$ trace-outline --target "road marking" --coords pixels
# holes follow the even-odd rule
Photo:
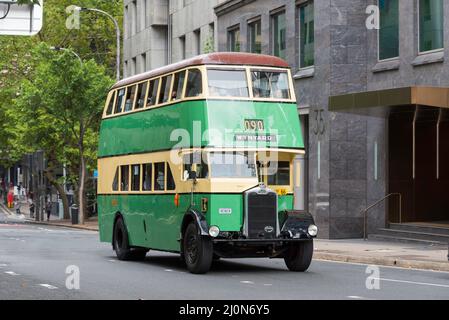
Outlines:
[[[272,286],[272,284],[262,284],[265,286]]]
[[[6,264],[0,264],[0,267],[5,267],[9,265]]]
[[[39,284],[39,286],[41,286],[51,290],[58,289],[57,287],[47,284]]]
[[[245,284],[254,284],[254,282],[250,281],[240,281],[240,283]]]
[[[441,287],[445,288],[449,288],[449,285],[439,284],[430,283],[418,282],[402,280],[391,279],[381,278],[375,278],[378,280],[389,282],[405,283],[410,284],[428,286]]]
[[[17,276],[21,274],[18,274],[12,271],[7,271],[3,273],[8,274],[13,276]]]
[[[351,299],[362,300],[367,299],[359,296],[347,296],[347,298]]]
[[[171,269],[166,269],[163,271],[169,272],[173,272],[173,270]]]

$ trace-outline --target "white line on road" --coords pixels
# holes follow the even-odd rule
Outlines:
[[[254,284],[254,282],[250,281],[240,281],[240,283],[245,284]]]
[[[6,264],[0,264],[0,269],[2,267],[6,267],[8,265]]]
[[[352,299],[358,300],[362,300],[367,299],[359,296],[347,296],[347,298]]]
[[[171,269],[166,269],[163,271],[169,272],[173,272],[173,270]]]
[[[51,290],[58,289],[57,287],[47,284],[39,284],[39,286],[41,286]]]
[[[8,274],[13,276],[17,276],[21,274],[18,274],[12,271],[7,271],[3,273]]]
[[[442,284],[426,283],[422,282],[418,282],[402,280],[391,279],[381,278],[377,278],[377,280],[389,282],[405,283],[410,284],[428,286],[441,287],[445,288],[449,288],[449,285]]]

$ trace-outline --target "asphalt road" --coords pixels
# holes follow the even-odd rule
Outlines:
[[[368,274],[367,265],[314,261],[307,273],[292,273],[286,269],[283,260],[248,259],[223,260],[215,262],[210,272],[205,275],[193,275],[185,271],[177,255],[151,251],[144,262],[123,262],[117,260],[109,244],[100,243],[96,232],[83,231],[65,228],[23,224],[18,220],[7,218],[0,209],[0,299],[156,299],[227,299],[352,299],[356,300],[369,299],[449,299],[449,273],[423,271],[381,267],[371,284],[379,283],[379,289],[368,289],[366,285]],[[69,290],[66,286],[67,277],[75,273],[66,273],[68,266],[76,266],[79,270],[80,288]]]

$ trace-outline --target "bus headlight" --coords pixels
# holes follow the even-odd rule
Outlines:
[[[315,237],[317,235],[318,231],[318,230],[317,226],[312,224],[312,226],[311,224],[308,228],[308,234],[313,237]]]
[[[209,235],[214,238],[215,238],[219,235],[220,231],[220,229],[216,226],[211,226],[209,229]]]

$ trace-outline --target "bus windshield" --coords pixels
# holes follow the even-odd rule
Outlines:
[[[271,71],[262,71],[252,70],[251,74],[253,89],[252,87],[254,98],[265,98],[286,99],[290,99],[289,87],[288,78],[287,72]]]
[[[209,162],[211,174],[211,178],[257,178],[257,172],[255,164],[255,154],[250,152],[241,153],[233,152],[212,152],[209,156]]]
[[[249,93],[246,74],[246,70],[227,70],[209,69],[208,72],[209,92],[211,96],[230,97],[249,97]]]

